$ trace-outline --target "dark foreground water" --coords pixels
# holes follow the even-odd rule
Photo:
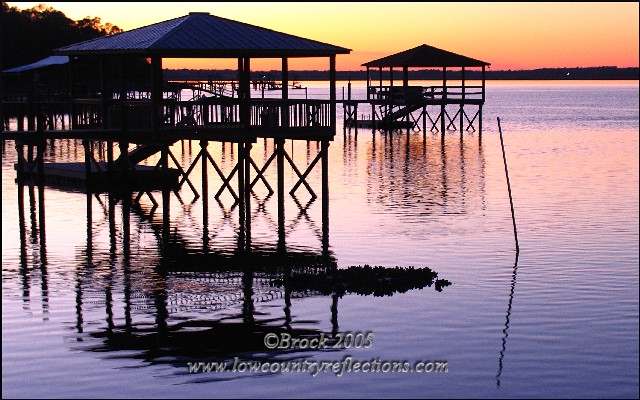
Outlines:
[[[207,227],[203,227],[203,204],[184,186],[180,200],[171,194],[170,247],[162,246],[162,205],[155,209],[147,194],[131,210],[103,195],[95,196],[50,187],[18,189],[13,168],[16,158],[13,141],[2,145],[2,397],[306,397],[562,397],[637,398],[639,393],[638,274],[638,149],[639,127],[638,82],[489,83],[482,134],[449,132],[445,137],[429,132],[373,133],[365,129],[338,134],[330,149],[330,206],[329,249],[322,257],[322,224],[320,200],[311,202],[303,188],[285,202],[288,259],[274,261],[270,256],[277,243],[277,200],[258,182],[253,200],[252,236],[255,258],[241,260],[232,254],[237,242],[237,209],[226,192],[219,203],[212,198],[221,181],[211,174]],[[340,270],[364,264],[383,267],[387,278],[396,267],[430,268],[438,277],[410,276],[392,284],[387,296],[374,295],[366,282],[372,271],[342,280],[352,286],[321,286],[322,265],[335,265]],[[340,334],[358,339],[335,349],[267,350],[262,341],[287,334],[308,340]],[[507,189],[496,119],[502,120],[521,251],[517,259]],[[47,161],[82,160],[82,146],[73,140],[57,143],[47,154]],[[287,150],[300,166],[311,161],[317,152],[316,143],[287,144]],[[208,148],[227,173],[237,150],[214,142]],[[184,165],[197,156],[198,143],[175,144],[173,152]],[[228,371],[190,373],[188,366],[198,362],[226,362]],[[252,154],[259,165],[271,155],[272,143],[257,141]],[[289,274],[300,276],[300,290],[285,290],[280,284]],[[310,185],[320,194],[320,176],[316,170],[309,177]],[[200,163],[192,174],[195,187],[201,188]],[[292,172],[286,169],[287,189],[296,183]],[[435,279],[447,279],[451,285],[440,288]],[[269,168],[266,177],[274,182],[275,168]]]

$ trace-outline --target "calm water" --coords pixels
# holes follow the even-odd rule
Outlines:
[[[13,165],[17,159],[12,141],[4,143],[2,163],[2,397],[14,397],[506,397],[566,397],[637,398],[639,394],[638,163],[639,113],[638,82],[527,82],[489,83],[483,118],[483,134],[448,132],[445,138],[430,132],[373,133],[365,129],[338,134],[330,148],[330,189],[329,260],[341,269],[358,265],[429,268],[452,283],[438,292],[433,285],[384,296],[365,295],[355,289],[339,297],[317,291],[286,293],[274,283],[283,274],[267,268],[268,257],[247,261],[254,271],[228,265],[237,240],[237,210],[227,192],[217,201],[213,200],[221,181],[210,169],[207,225],[203,228],[203,204],[184,186],[180,200],[171,194],[170,233],[172,248],[162,247],[162,204],[156,210],[146,194],[130,211],[119,202],[110,207],[109,198],[47,187],[43,192],[24,187],[22,213]],[[402,362],[447,361],[447,372],[347,372],[343,373],[263,372],[189,373],[188,362],[223,361],[340,361],[349,355],[356,361]],[[321,205],[301,189],[286,201],[287,248],[298,264],[313,262],[322,250]],[[266,332],[286,332],[313,337],[339,332],[373,332],[371,347],[336,350],[275,351],[260,346]],[[258,182],[252,204],[252,241],[257,253],[270,252],[277,243],[277,200]],[[516,258],[508,195],[496,119],[502,120],[521,251]],[[46,161],[82,161],[82,146],[67,140],[48,150]],[[287,143],[287,151],[300,167],[312,161],[318,149],[315,143]],[[212,142],[208,148],[226,174],[231,170],[237,149]],[[196,157],[199,147],[195,142],[174,145],[172,151],[184,166]],[[271,154],[273,145],[259,140],[251,154],[260,166]],[[320,177],[318,169],[310,174],[309,183],[320,194]],[[195,187],[201,189],[200,163],[191,175]],[[309,82],[309,93],[324,94],[325,88]],[[290,168],[286,168],[287,190],[296,182]],[[265,175],[275,185],[275,164]],[[354,93],[361,97],[364,88],[355,84]],[[161,204],[161,194],[153,191],[153,198]]]

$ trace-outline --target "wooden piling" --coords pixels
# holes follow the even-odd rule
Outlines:
[[[245,199],[245,210],[246,238],[245,249],[250,251],[251,241],[251,208],[250,204],[251,196],[251,184],[250,186],[251,179],[250,175],[251,169],[251,156],[250,154],[252,146],[252,142],[246,142],[244,145],[244,153],[243,157],[244,163],[244,171],[245,175],[244,184],[245,182],[244,189],[242,193]]]
[[[329,141],[323,139],[321,146],[322,158],[321,162],[322,168],[322,237],[323,251],[328,251],[329,239],[329,190],[328,167],[328,157]]]
[[[246,198],[244,194],[245,192],[244,155],[243,147],[245,143],[239,142],[237,143],[238,149],[237,169],[238,181],[239,221],[239,228],[238,247],[244,249],[245,247],[245,238],[246,230],[245,220],[246,216],[245,211],[245,202]]]
[[[161,155],[162,181],[163,181],[162,188],[163,221],[162,237],[164,246],[167,246],[169,242],[170,226],[170,192],[169,177],[168,154],[169,151],[167,143],[162,145]]]
[[[208,142],[204,140],[200,140],[201,153],[202,173],[201,177],[202,185],[202,197],[203,205],[202,203],[203,226],[203,241],[202,245],[203,251],[206,255],[208,252],[209,237],[208,228],[208,178],[207,165],[209,161],[207,156],[208,152],[207,150]]]
[[[284,191],[284,153],[285,139],[274,139],[275,145],[277,169],[277,191],[278,213],[278,249],[284,251],[285,249],[285,207],[284,202],[285,198]]]

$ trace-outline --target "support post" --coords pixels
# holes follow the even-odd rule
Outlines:
[[[127,127],[125,102],[127,98],[126,82],[125,77],[125,60],[124,56],[119,56],[118,61],[119,90],[119,121],[120,125],[119,128],[121,129],[122,133],[126,133]]]
[[[463,133],[464,119],[464,105],[466,97],[465,84],[465,67],[462,67],[462,100],[460,106],[460,130],[461,134]]]
[[[482,104],[484,104],[485,100],[485,92],[486,78],[485,74],[486,70],[486,68],[483,64],[482,69]]]
[[[243,151],[244,143],[242,142],[237,142],[238,150],[237,168],[238,180],[238,185],[239,217],[239,227],[240,227],[238,243],[238,248],[245,250],[245,234],[246,225],[245,221],[246,216],[245,211],[245,184],[244,177],[245,179],[244,166],[244,149]]]
[[[169,241],[170,227],[169,221],[170,219],[170,195],[168,173],[168,145],[163,143],[161,153],[162,177],[162,185],[163,219],[163,227],[162,232],[163,244],[165,248]]]
[[[321,161],[322,165],[322,245],[324,254],[328,251],[329,241],[329,192],[328,169],[328,156],[329,140],[323,140],[321,145],[322,159]]]
[[[289,79],[288,76],[288,60],[285,56],[282,59],[282,93],[283,105],[281,113],[282,119],[280,126],[285,128],[289,128],[289,115],[288,92]]]
[[[77,120],[75,102],[76,97],[75,82],[75,76],[74,72],[76,63],[75,57],[69,57],[69,84],[70,102],[69,106],[70,114],[70,126],[72,130],[76,129],[77,125]]]
[[[23,144],[16,141],[16,145],[15,143],[17,154],[17,177],[18,183],[23,183],[24,179],[24,170],[25,166],[24,161],[24,148]]]
[[[162,107],[162,59],[158,56],[156,56],[151,59],[152,74],[151,72],[152,79],[151,90],[151,99],[153,112],[152,121],[152,130],[154,139],[158,139],[160,126],[162,122],[162,114],[163,116]]]
[[[209,237],[208,226],[208,177],[207,164],[208,164],[207,149],[208,143],[205,139],[200,141],[202,164],[202,199],[203,203],[202,207],[203,219],[203,251],[206,255],[208,252]]]
[[[366,69],[367,85],[367,101],[370,101],[370,95],[371,81],[370,72],[370,68],[368,65]]]
[[[251,158],[250,154],[252,146],[252,142],[245,142],[244,147],[244,171],[245,175],[244,184],[245,182],[243,195],[245,199],[245,208],[246,240],[245,249],[250,251],[251,241],[251,209],[250,205],[251,193],[251,186],[250,184],[251,180],[250,176],[251,168]]]
[[[129,161],[128,152],[129,142],[119,142],[120,154],[120,158],[121,162],[120,165],[122,169],[121,172],[121,186],[123,190],[128,192],[128,179]]]
[[[482,136],[482,111],[483,107],[481,104],[479,107],[479,117],[478,115],[479,121],[478,120],[479,127],[479,139],[481,142]]]
[[[108,98],[107,93],[106,72],[106,68],[105,61],[104,57],[100,57],[100,80],[101,100],[102,128],[104,129],[108,128],[109,124],[108,117]]]
[[[426,126],[427,114],[426,105],[423,105],[422,117],[423,127],[423,135],[426,135]]]
[[[443,67],[443,81],[441,111],[441,129],[442,137],[444,138],[446,127],[446,114],[447,92],[447,86],[446,67]]]
[[[38,143],[37,148],[37,154],[36,158],[37,162],[37,174],[38,178],[37,181],[39,186],[43,186],[45,182],[44,165],[44,155],[46,147],[46,140],[43,140]]]
[[[285,139],[274,139],[276,150],[277,174],[277,190],[278,212],[278,250],[283,251],[285,250],[285,207],[284,203],[285,199],[284,188],[284,151]]]
[[[107,164],[108,178],[110,181],[110,185],[112,182],[112,176],[114,159],[113,150],[113,143],[112,141],[108,141],[106,142],[107,146]]]
[[[403,87],[406,89],[408,86],[408,66],[403,66]]]
[[[85,177],[85,184],[87,189],[87,193],[91,193],[91,164],[92,150],[92,146],[90,141],[85,139],[82,142],[84,149],[84,155]]]
[[[332,133],[334,136],[336,133],[336,56],[331,54],[330,59],[330,106],[330,113]]]

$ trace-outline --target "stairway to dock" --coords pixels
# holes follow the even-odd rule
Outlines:
[[[131,150],[127,153],[127,157],[129,165],[135,165],[154,155],[163,149],[164,145],[147,144],[141,145]],[[114,163],[116,168],[119,168],[122,163],[122,157],[119,157]],[[171,143],[169,145],[170,147],[175,141]]]
[[[396,121],[409,115],[413,112],[416,111],[423,106],[419,104],[409,104],[387,115],[382,118],[382,122],[388,123]]]

